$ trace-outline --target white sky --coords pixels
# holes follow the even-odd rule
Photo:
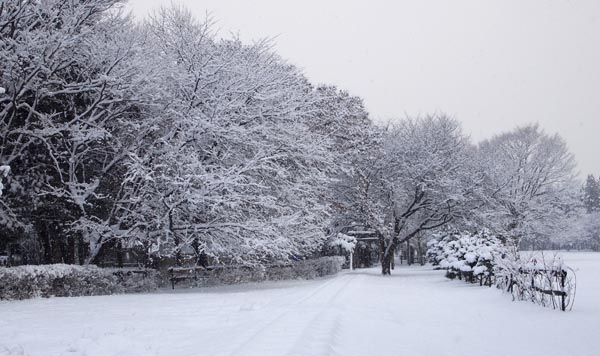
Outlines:
[[[300,67],[313,82],[333,84],[363,98],[372,118],[377,121],[435,112],[444,112],[461,121],[465,130],[477,141],[520,125],[537,122],[549,133],[557,132],[565,138],[576,157],[582,174],[600,174],[600,0],[389,0],[319,0],[286,1],[278,0],[177,0],[202,19],[208,11],[214,17],[220,35],[227,36],[232,31],[247,41],[274,37],[276,51],[290,62]],[[143,18],[150,11],[162,5],[169,5],[171,0],[130,0],[128,6],[137,18]]]

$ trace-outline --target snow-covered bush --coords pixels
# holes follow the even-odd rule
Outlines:
[[[50,297],[102,295],[121,293],[149,291],[157,288],[156,272],[152,270],[104,269],[93,266],[85,266],[58,264],[50,265],[7,267],[0,267],[0,300],[17,300],[38,297]]]
[[[341,256],[332,256],[328,257],[323,257],[315,259],[311,259],[294,262],[292,265],[291,276],[284,279],[310,279],[335,274],[341,271],[342,266],[345,261],[345,258]],[[271,273],[267,273],[270,280],[274,279]],[[270,272],[271,268],[267,270]]]
[[[495,261],[502,257],[505,253],[505,249],[497,238],[485,230],[475,233],[453,233],[445,235],[438,240],[434,240],[429,243],[427,253],[428,257],[433,264],[447,270],[447,277],[452,278],[466,279],[471,282],[479,281],[480,284],[492,285],[493,281]]]
[[[495,283],[498,288],[511,293],[514,300],[527,300],[543,306],[550,306],[555,309],[567,310],[572,308],[575,295],[575,285],[576,281],[574,271],[563,263],[561,258],[555,255],[550,259],[545,258],[544,253],[527,256],[520,255],[516,250],[506,247],[495,237],[483,231],[475,234],[465,233],[456,233],[439,236],[429,243],[428,256],[433,264],[447,270],[447,277],[453,279],[457,277],[473,283],[478,282],[490,286]]]
[[[352,253],[356,245],[357,241],[355,237],[341,233],[338,233],[335,238],[332,239],[328,242],[329,246],[334,247],[334,248],[338,247],[345,253]]]

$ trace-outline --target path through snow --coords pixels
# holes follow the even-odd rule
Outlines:
[[[490,355],[596,356],[600,347],[600,254],[568,254],[567,260],[579,270],[579,289],[574,312],[564,313],[523,302],[511,302],[510,296],[497,290],[445,280],[442,272],[426,267],[397,268],[392,277],[381,277],[377,269],[360,270],[314,281],[295,281],[137,295],[42,299],[0,303],[0,355],[58,356],[163,355],[249,356],[390,355],[483,356]]]

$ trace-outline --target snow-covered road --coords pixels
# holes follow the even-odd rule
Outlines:
[[[0,302],[0,355],[85,355],[89,356],[130,355],[284,356],[353,355],[457,355],[596,356],[600,350],[600,254],[569,254],[568,259],[579,271],[579,290],[574,312],[564,313],[523,302],[511,302],[510,296],[493,289],[445,280],[443,273],[427,267],[397,268],[392,277],[380,277],[378,269],[360,270],[314,281],[295,281],[137,295],[43,299],[13,302]]]

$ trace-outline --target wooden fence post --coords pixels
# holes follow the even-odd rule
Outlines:
[[[561,269],[561,282],[560,284],[562,293],[561,296],[561,310],[564,311],[566,310],[565,300],[566,296],[565,287],[565,283],[566,279],[567,271]]]

